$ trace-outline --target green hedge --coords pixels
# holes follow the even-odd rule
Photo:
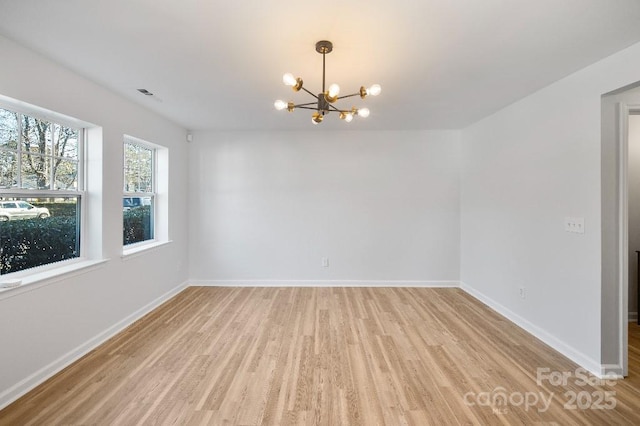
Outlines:
[[[151,219],[151,206],[143,206],[132,208],[123,212],[123,244],[127,245],[148,240],[153,238],[153,227]]]
[[[79,256],[79,246],[76,223],[75,206],[70,204],[65,206],[72,206],[73,215],[63,216],[60,210],[57,216],[50,208],[52,216],[46,219],[31,219],[0,222],[0,275],[74,258]],[[150,206],[141,206],[123,212],[123,241],[125,245],[153,239],[153,229]],[[38,204],[42,206],[50,207],[45,204]]]
[[[0,222],[0,274],[5,274],[64,260],[79,257],[79,247],[76,229],[76,217],[52,217],[45,219],[35,219]]]

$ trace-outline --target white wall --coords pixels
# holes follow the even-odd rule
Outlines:
[[[129,102],[0,36],[2,63],[0,70],[0,94],[101,126],[104,138],[101,151],[102,163],[88,166],[103,168],[102,181],[93,186],[91,195],[103,209],[87,220],[103,230],[102,253],[108,262],[84,273],[66,277],[30,291],[2,292],[0,301],[0,407],[70,360],[102,333],[117,325],[155,300],[176,289],[187,280],[187,222],[186,218],[187,186],[185,130],[136,105]],[[122,260],[122,134],[128,134],[168,147],[170,152],[170,191],[171,195],[169,232],[172,243],[130,259]],[[100,149],[100,143],[94,139],[88,150]]]
[[[318,126],[304,132],[195,132],[190,152],[190,179],[193,196],[191,200],[190,269],[192,279],[202,281],[251,281],[255,284],[268,284],[267,280],[307,280],[339,283],[345,281],[384,281],[386,285],[404,284],[408,281],[459,281],[459,153],[458,132],[448,131],[330,132]],[[329,257],[329,268],[321,267],[321,257]]]
[[[628,155],[629,166],[628,173],[629,179],[628,183],[629,199],[628,203],[629,215],[629,280],[629,312],[637,315],[638,311],[637,297],[638,279],[638,255],[635,251],[640,251],[640,115],[630,115],[629,120],[629,146]]]
[[[601,285],[601,95],[640,79],[640,43],[603,60],[537,92],[464,130],[462,134],[461,280],[477,295],[490,303],[576,361],[594,371],[600,371],[601,355],[601,292],[605,291]],[[565,216],[585,217],[586,234],[576,234],[564,232]],[[519,287],[526,287],[526,300],[519,297]]]

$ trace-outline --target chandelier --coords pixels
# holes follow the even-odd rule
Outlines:
[[[339,117],[346,122],[351,122],[355,116],[365,118],[369,116],[370,112],[368,108],[360,108],[342,109],[332,105],[337,101],[341,99],[359,96],[363,99],[367,96],[376,96],[380,94],[381,90],[381,85],[375,84],[368,88],[360,87],[359,92],[347,95],[339,96],[340,88],[337,83],[331,84],[327,91],[325,88],[326,55],[333,50],[333,44],[329,41],[324,40],[316,42],[315,50],[322,55],[323,59],[322,80],[322,92],[317,95],[303,87],[303,81],[300,77],[296,78],[290,73],[283,74],[283,83],[288,86],[291,86],[294,92],[302,90],[313,97],[315,101],[307,103],[297,104],[280,100],[275,101],[274,105],[277,110],[286,110],[290,112],[297,108],[312,110],[316,111],[312,114],[312,123],[317,124],[322,123],[324,116],[332,112],[339,113]]]

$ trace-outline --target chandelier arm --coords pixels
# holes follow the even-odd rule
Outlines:
[[[311,105],[317,105],[317,102],[309,102],[311,103],[306,103],[294,105],[294,108],[310,106]],[[316,109],[315,107],[314,109]]]
[[[318,98],[318,96],[314,94],[304,87],[302,87],[302,91],[303,90],[307,93],[312,96],[317,100]]]
[[[330,110],[338,112],[346,112],[348,111],[343,111],[334,106],[330,104],[328,104],[328,105],[330,109]]]
[[[342,99],[356,96],[360,96],[360,93],[355,93],[353,94],[346,95],[342,96],[340,96],[336,99]]]
[[[334,109],[333,111],[347,114],[348,113],[353,113],[353,111],[352,110],[348,110]]]
[[[317,107],[301,106],[296,106],[296,108],[301,109],[306,109],[311,110],[318,111]]]

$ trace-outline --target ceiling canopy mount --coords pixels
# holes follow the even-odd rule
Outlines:
[[[330,53],[333,49],[333,45],[332,42],[325,40],[321,40],[323,41],[318,41],[315,46],[316,46],[316,51],[321,54],[326,54]]]

